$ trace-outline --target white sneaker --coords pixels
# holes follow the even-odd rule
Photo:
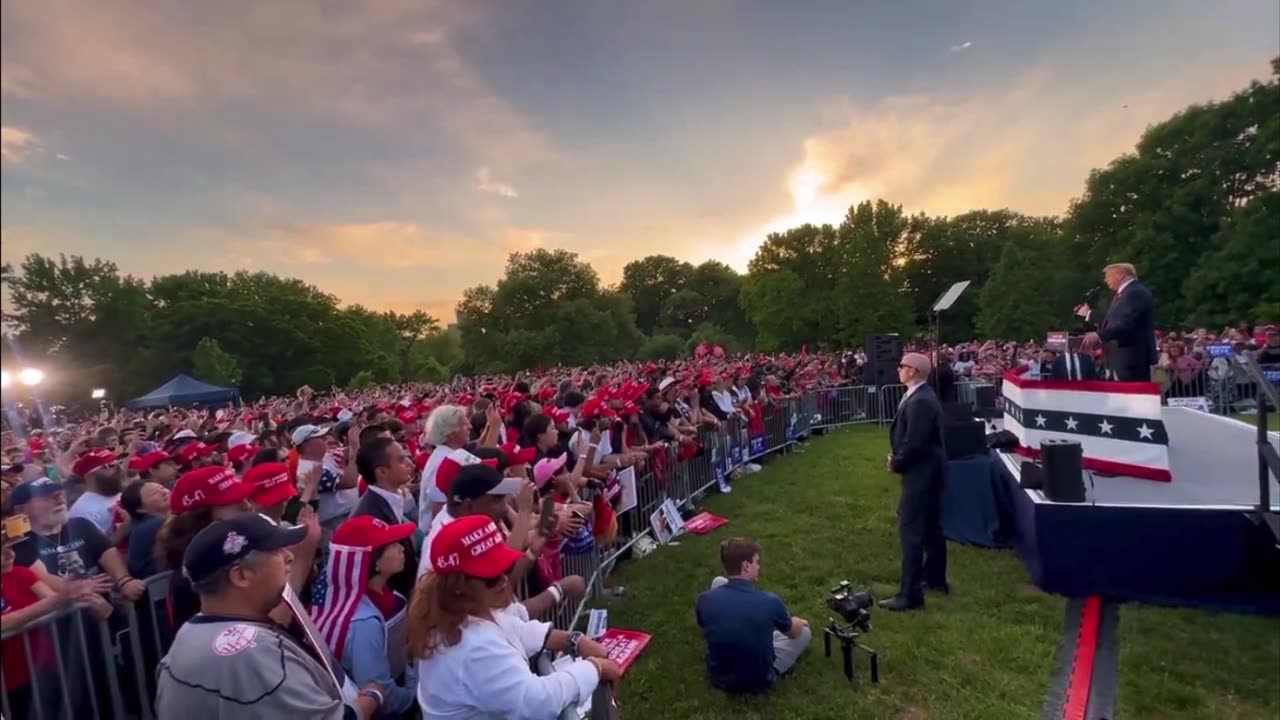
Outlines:
[[[732,488],[727,482],[723,482],[718,484],[718,488],[720,492],[724,494],[728,494],[732,492]]]
[[[762,466],[756,463],[746,463],[746,468],[753,473],[762,471]]]

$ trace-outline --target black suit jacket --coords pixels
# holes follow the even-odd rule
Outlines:
[[[388,587],[401,594],[407,599],[411,599],[413,588],[416,581],[418,562],[418,554],[415,548],[413,538],[402,541],[405,552],[405,566],[403,570],[388,581]],[[350,517],[371,516],[389,524],[398,524],[407,521],[403,518],[397,517],[390,504],[376,492],[366,490]]]
[[[942,406],[932,388],[926,382],[910,394],[898,410],[891,427],[891,469],[909,479],[916,475],[939,473],[945,466],[946,454],[943,436],[943,413]]]
[[[1151,368],[1158,360],[1155,336],[1155,305],[1153,295],[1142,283],[1135,280],[1126,286],[1120,294],[1114,298],[1099,326],[1098,336],[1106,344],[1106,366],[1122,381],[1149,381]]]
[[[1051,378],[1055,380],[1097,380],[1097,370],[1092,357],[1084,353],[1063,353],[1055,358],[1051,371]],[[1069,372],[1068,357],[1074,358],[1075,372]]]

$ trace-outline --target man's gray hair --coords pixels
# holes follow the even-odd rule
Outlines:
[[[1124,262],[1119,263],[1113,263],[1108,265],[1104,268],[1104,272],[1113,269],[1118,270],[1128,277],[1137,279],[1136,269],[1133,264]]]
[[[427,421],[427,443],[437,447],[445,445],[448,436],[468,427],[468,422],[464,408],[456,405],[443,405],[432,410]]]

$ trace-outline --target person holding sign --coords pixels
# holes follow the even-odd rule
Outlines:
[[[1115,294],[1096,331],[1087,333],[1083,338],[1082,349],[1087,350],[1106,342],[1104,353],[1108,375],[1114,380],[1124,382],[1151,382],[1151,368],[1157,361],[1154,320],[1155,306],[1153,295],[1147,287],[1138,281],[1134,266],[1128,263],[1114,263],[1104,268],[1104,282]],[[1076,307],[1076,314],[1093,323],[1097,314],[1085,303]]]

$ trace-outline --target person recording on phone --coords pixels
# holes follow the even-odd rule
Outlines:
[[[1114,293],[1109,307],[1101,319],[1097,330],[1085,334],[1081,348],[1087,351],[1103,343],[1108,379],[1124,382],[1150,382],[1151,368],[1158,360],[1154,325],[1155,303],[1151,291],[1138,280],[1134,266],[1128,263],[1114,263],[1104,268],[1104,282]],[[1098,313],[1092,310],[1086,302],[1076,307],[1076,314],[1090,322],[1096,321]]]

